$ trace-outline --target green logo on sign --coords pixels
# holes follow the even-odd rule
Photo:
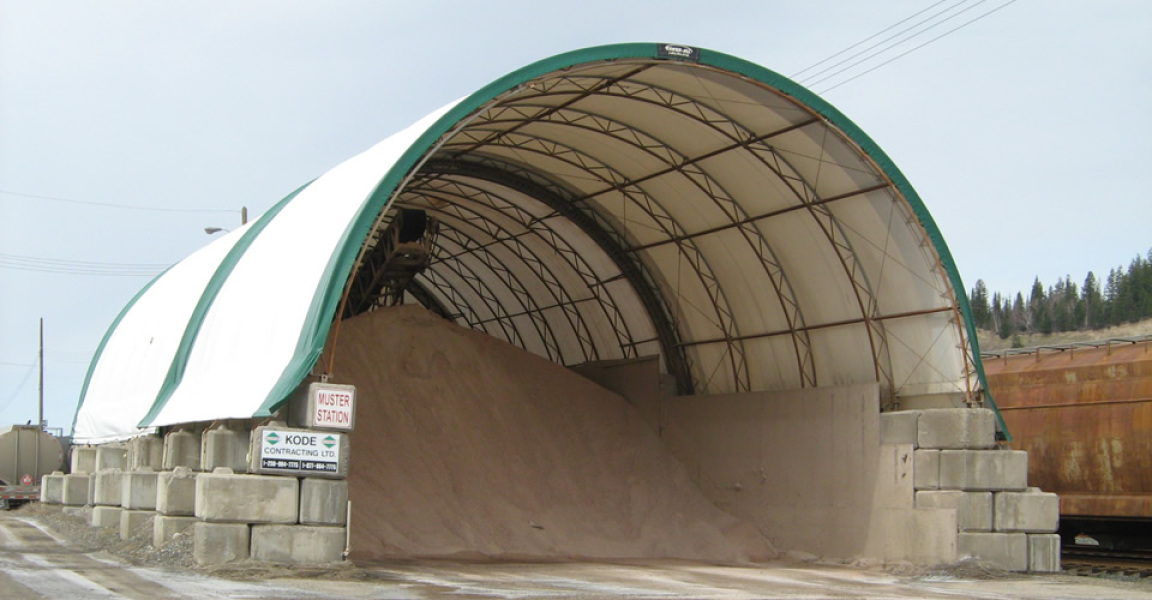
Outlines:
[[[271,445],[276,445],[279,441],[279,435],[275,432],[269,432],[266,437],[266,441]]]
[[[333,436],[329,435],[323,441],[324,446],[330,449],[336,444],[336,440]]]

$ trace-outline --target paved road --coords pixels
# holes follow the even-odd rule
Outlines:
[[[0,600],[46,599],[56,600],[118,598],[157,600],[195,598],[300,599],[343,598],[354,599],[383,598],[395,599],[470,598],[522,599],[531,598],[582,599],[608,598],[659,599],[849,598],[1031,600],[1152,599],[1152,582],[1139,583],[1113,582],[1061,576],[1035,577],[1022,576],[980,581],[952,577],[904,578],[847,568],[778,566],[747,568],[680,563],[652,564],[640,566],[595,564],[460,564],[443,562],[381,566],[362,569],[359,580],[297,579],[243,582],[214,578],[191,572],[132,567],[105,553],[84,553],[70,546],[32,518],[0,512]]]

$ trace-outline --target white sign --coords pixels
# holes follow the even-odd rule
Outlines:
[[[262,433],[260,448],[260,466],[262,470],[270,470],[313,473],[339,473],[340,443],[341,434],[276,430],[264,429]]]
[[[354,405],[354,388],[348,386],[339,388],[332,388],[318,387],[314,389],[315,395],[312,405],[311,426],[315,427],[348,430],[352,429]]]

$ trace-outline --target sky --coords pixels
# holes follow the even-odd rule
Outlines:
[[[425,2],[276,0],[116,1],[0,0],[0,426],[38,419],[40,320],[44,331],[44,401],[47,426],[69,432],[91,357],[117,314],[155,274],[213,240],[204,227],[238,227],[243,206],[253,219],[301,185],[439,107],[529,63],[571,50],[618,42],[674,42],[725,52],[791,77],[841,110],[885,151],[919,193],[941,232],[968,289],[981,278],[991,291],[1012,294],[1068,276],[1080,284],[1090,270],[1101,276],[1152,250],[1152,28],[1152,3],[1139,0],[749,1],[429,1]]]

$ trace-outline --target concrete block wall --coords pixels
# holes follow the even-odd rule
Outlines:
[[[198,475],[195,481],[195,510],[194,557],[200,565],[222,562],[220,556],[231,556],[241,530],[237,527],[209,527],[205,525],[242,525],[249,528],[249,556],[256,560],[293,564],[312,564],[342,561],[346,540],[347,481],[272,475],[237,474],[227,467],[219,467],[212,472]],[[221,551],[208,550],[218,545]]]
[[[184,534],[193,537],[193,559],[202,566],[252,558],[277,563],[312,564],[342,561],[347,537],[347,480],[246,474],[251,433],[249,423],[229,422],[204,431],[194,426],[175,429],[163,437],[145,436],[121,443],[76,447],[72,456],[73,474],[55,473],[42,477],[43,503],[85,507],[85,517],[92,527],[118,529],[122,539],[149,539],[157,548]],[[203,467],[212,468],[212,472],[200,472]]]
[[[881,414],[881,444],[907,444],[914,440],[913,465],[916,508],[951,509],[957,513],[957,557],[982,560],[1004,569],[1016,571],[1055,572],[1060,571],[1059,512],[1058,496],[1028,487],[1027,477],[1028,459],[1026,452],[998,449],[995,440],[994,413],[987,409],[925,409]]]

